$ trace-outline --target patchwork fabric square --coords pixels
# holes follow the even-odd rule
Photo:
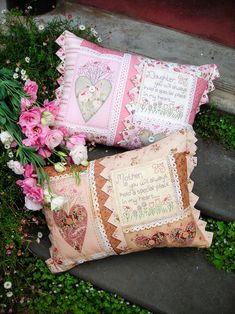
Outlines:
[[[44,212],[50,232],[50,238],[52,245],[50,251],[52,257],[46,261],[52,272],[59,272],[67,270],[86,261],[103,258],[112,255],[119,255],[153,248],[170,247],[209,247],[212,240],[212,233],[205,231],[205,222],[199,219],[199,211],[194,208],[198,198],[192,191],[193,184],[190,175],[196,163],[195,153],[196,149],[194,134],[185,128],[157,142],[143,148],[103,158],[90,162],[87,168],[81,168],[80,184],[76,184],[74,176],[68,171],[64,174],[59,174],[51,167],[45,169],[50,178],[50,187],[53,193],[66,199],[64,207],[58,211],[51,211],[45,207]]]
[[[61,109],[57,121],[57,125],[63,125],[74,131],[84,132],[90,140],[110,146],[120,146],[132,149],[152,143],[182,128],[190,128],[200,105],[208,102],[208,93],[214,89],[213,80],[219,76],[216,64],[210,64],[199,66],[179,64],[157,60],[104,48],[80,38],[66,30],[56,41],[61,47],[56,53],[62,61],[57,70],[62,74],[58,81],[60,85],[56,92],[58,103]]]

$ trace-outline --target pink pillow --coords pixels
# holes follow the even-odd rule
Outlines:
[[[52,257],[46,261],[52,272],[59,272],[67,270],[83,262],[113,255],[125,254],[133,252],[162,247],[209,247],[212,240],[212,233],[205,231],[206,222],[199,220],[200,212],[193,207],[199,198],[192,193],[193,183],[190,179],[190,175],[196,163],[195,153],[196,147],[195,143],[196,139],[191,132],[183,129],[157,142],[143,148],[92,161],[86,169],[81,169],[79,186],[68,168],[67,173],[58,174],[52,167],[46,168],[47,173],[50,177],[50,187],[53,195],[63,197],[66,202],[61,210],[53,211],[45,206],[44,211],[50,232],[50,238],[52,245],[50,251]]]
[[[157,60],[104,48],[80,38],[66,30],[56,41],[62,47],[56,52],[63,62],[59,65],[58,70],[62,75],[58,81],[60,85],[56,92],[58,103],[62,107],[56,124],[65,126],[72,130],[85,132],[89,140],[112,146],[122,146],[130,149],[143,146],[156,141],[183,127],[189,127],[193,124],[196,113],[200,105],[208,102],[207,93],[214,89],[213,80],[219,76],[215,63],[201,66],[183,65]]]

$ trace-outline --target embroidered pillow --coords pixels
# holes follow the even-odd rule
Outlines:
[[[103,48],[76,36],[70,32],[66,31],[56,40],[61,47],[56,54],[63,60],[57,69],[62,75],[58,81],[60,85],[56,92],[58,101],[61,109],[57,124],[65,126],[75,131],[84,131],[89,139],[104,144],[112,146],[122,146],[128,148],[137,148],[156,141],[183,127],[191,126],[200,105],[208,102],[207,92],[214,90],[212,81],[219,76],[216,64],[209,64],[201,66],[183,65],[148,58]]]
[[[105,157],[91,162],[86,170],[81,173],[81,180],[79,185],[76,184],[73,175],[68,172],[63,175],[58,175],[53,168],[47,168],[47,172],[50,177],[50,185],[53,193],[68,198],[64,208],[58,211],[52,211],[45,208],[44,211],[50,232],[50,238],[52,245],[50,251],[52,257],[46,261],[52,273],[64,271],[86,261],[102,258],[112,255],[129,253],[153,248],[166,247],[210,247],[213,234],[205,231],[205,222],[199,219],[200,212],[193,207],[199,198],[192,191],[193,183],[189,178],[196,162],[194,155],[196,148],[194,134],[184,129],[157,142],[138,150],[134,150],[109,157]]]

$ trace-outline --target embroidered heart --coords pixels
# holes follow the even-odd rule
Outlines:
[[[84,120],[86,122],[91,119],[102,106],[110,94],[112,87],[111,82],[106,79],[102,79],[98,80],[94,86],[91,81],[87,76],[81,76],[77,78],[75,85],[75,90],[77,102]]]
[[[58,228],[61,235],[66,242],[76,250],[80,252],[81,252],[84,240],[87,227],[87,212],[84,206],[78,205],[73,205],[70,210],[68,215],[63,209],[57,212],[53,212],[53,214],[54,220]]]

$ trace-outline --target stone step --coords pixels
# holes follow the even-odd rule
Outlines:
[[[202,250],[187,248],[163,248],[120,256],[114,256],[101,260],[89,262],[80,265],[71,270],[70,273],[84,280],[92,283],[97,287],[119,295],[134,303],[142,306],[157,314],[163,313],[168,314],[230,314],[234,313],[235,303],[235,274],[222,271],[217,269],[206,260]],[[50,243],[46,233],[47,229],[39,229],[44,235],[40,243],[32,242],[30,246],[31,251],[39,257],[45,260],[49,257],[49,250]]]
[[[221,77],[215,81],[216,90],[210,94],[210,101],[215,103],[218,108],[229,113],[235,114],[235,82],[234,77],[235,49],[224,46],[208,40],[203,39],[145,22],[134,20],[128,17],[110,13],[96,8],[79,5],[78,3],[71,3],[68,1],[61,1],[55,10],[42,17],[48,19],[61,13],[70,14],[74,17],[79,17],[82,24],[91,25],[96,26],[98,32],[102,35],[112,31],[112,38],[103,42],[103,46],[113,49],[139,54],[153,58],[156,58],[174,62],[199,65],[210,63],[214,63],[218,66]]]

